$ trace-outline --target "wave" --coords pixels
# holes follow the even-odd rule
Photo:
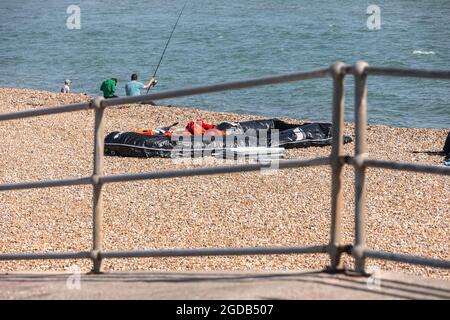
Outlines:
[[[436,53],[433,51],[427,51],[415,50],[414,49],[413,54],[424,55],[433,55]]]

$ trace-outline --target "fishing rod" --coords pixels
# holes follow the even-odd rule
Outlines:
[[[155,77],[163,58],[165,54],[167,48],[169,44],[173,34],[179,21],[182,14],[189,0],[186,0],[186,1],[179,14],[175,24],[168,39],[164,49],[157,66],[152,77],[154,78]],[[148,87],[147,92],[148,93],[150,89],[153,86],[149,86],[151,87]],[[157,84],[155,83],[152,85],[154,86]]]

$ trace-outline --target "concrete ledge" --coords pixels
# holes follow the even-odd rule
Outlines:
[[[203,299],[339,299],[450,299],[450,281],[426,278],[396,273],[381,272],[375,276],[369,278],[342,274],[329,274],[318,271],[303,271],[249,272],[110,272],[99,275],[60,273],[17,273],[0,274],[0,299],[176,299],[188,300]]]

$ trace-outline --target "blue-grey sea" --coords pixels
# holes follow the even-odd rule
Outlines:
[[[159,84],[150,90],[157,92],[166,90],[309,70],[327,67],[335,61],[350,63],[363,59],[373,66],[384,66],[450,70],[450,0],[413,1],[409,0],[370,0],[315,1],[297,0],[190,0],[181,17],[157,74]],[[144,79],[153,74],[170,33],[185,0],[98,0],[94,1],[80,0],[0,0],[0,87],[30,88],[59,91],[65,78],[72,80],[72,91],[98,95],[101,82],[107,78],[116,76],[119,80],[119,95],[125,95],[124,85],[134,71]],[[160,103],[219,111],[246,113],[274,117],[285,116],[313,120],[331,120],[331,79],[326,78],[258,88],[165,100]],[[450,81],[403,78],[369,77],[368,107],[370,123],[406,127],[450,128]],[[367,25],[367,7],[374,4],[379,7],[380,30],[370,30]],[[80,7],[80,29],[68,29],[67,22],[73,12],[66,13],[70,4]],[[347,96],[346,120],[352,121],[353,93],[353,80],[349,76],[346,82]]]

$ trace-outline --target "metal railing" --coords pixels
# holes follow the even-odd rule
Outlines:
[[[366,62],[358,62],[354,67],[339,62],[326,69],[299,73],[176,90],[167,91],[134,97],[127,97],[105,100],[100,96],[87,103],[81,103],[56,107],[0,114],[1,121],[91,109],[95,112],[93,171],[91,176],[55,180],[11,183],[0,184],[0,191],[80,185],[92,184],[93,190],[93,239],[92,250],[83,252],[23,253],[0,253],[0,260],[63,259],[91,259],[93,263],[93,273],[100,273],[102,260],[106,258],[159,257],[235,255],[308,254],[326,253],[330,258],[330,272],[342,269],[341,255],[346,252],[355,258],[355,271],[365,275],[365,259],[370,258],[404,262],[442,268],[450,268],[450,261],[440,260],[371,250],[366,247],[365,230],[365,168],[372,167],[446,175],[450,175],[450,168],[368,159],[366,143],[367,109],[366,111],[367,89],[366,79],[368,75],[377,75],[416,77],[439,79],[450,79],[450,71],[435,71],[368,67]],[[102,247],[102,231],[103,205],[102,188],[105,183],[114,183],[138,180],[158,179],[255,171],[272,167],[272,162],[246,164],[227,166],[112,175],[104,175],[103,169],[104,147],[104,113],[106,108],[127,104],[231,90],[274,84],[320,78],[333,77],[332,118],[332,147],[330,156],[310,159],[277,160],[276,165],[279,169],[330,165],[332,170],[331,193],[331,226],[329,243],[309,246],[287,247],[202,248],[188,249],[165,249],[122,251],[105,251]],[[342,244],[343,178],[342,169],[347,163],[355,168],[355,239],[353,244]],[[344,154],[343,147],[345,93],[344,80],[347,73],[355,76],[355,152],[353,157]]]

